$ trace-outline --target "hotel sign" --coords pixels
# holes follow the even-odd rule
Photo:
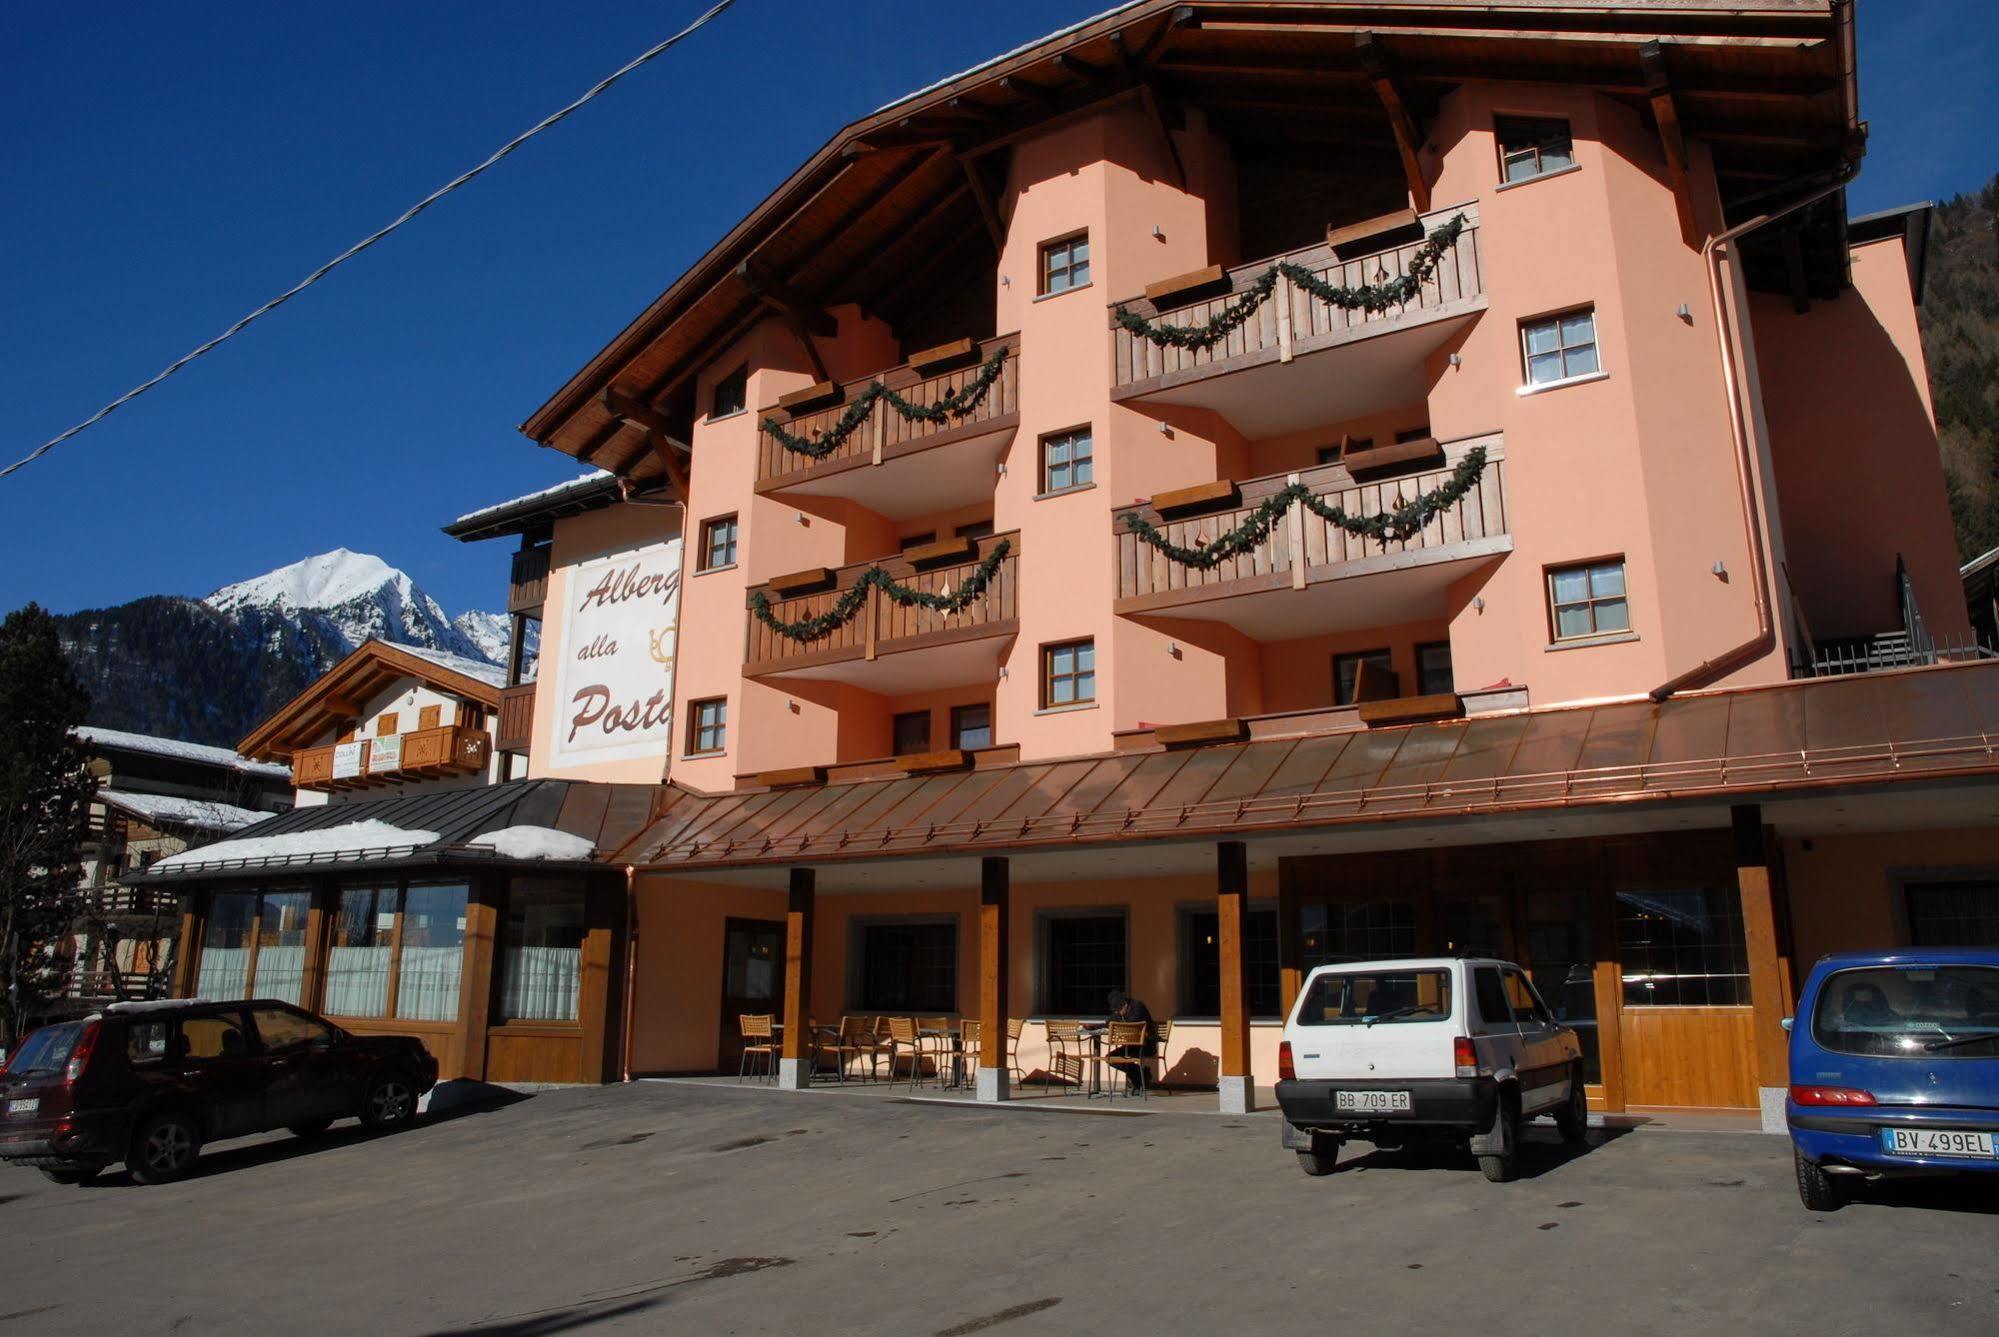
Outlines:
[[[360,776],[364,742],[355,741],[335,745],[331,767],[331,778],[335,780],[356,778]]]
[[[373,738],[369,751],[368,768],[371,773],[395,771],[401,767],[402,737],[399,733]]]
[[[679,538],[607,556],[573,567],[567,576],[561,655],[553,666],[556,713],[552,765],[556,767],[665,755],[671,740],[674,660],[683,545]],[[543,681],[551,675],[545,659]]]

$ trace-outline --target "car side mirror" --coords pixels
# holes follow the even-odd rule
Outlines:
[[[1791,1017],[1785,1017],[1780,1022],[1780,1026],[1786,1033],[1792,1032],[1795,1018]]]

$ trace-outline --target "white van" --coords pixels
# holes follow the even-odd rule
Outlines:
[[[1476,1156],[1487,1178],[1500,1183],[1515,1177],[1520,1126],[1525,1119],[1552,1114],[1565,1141],[1581,1142],[1588,1127],[1580,1042],[1574,1030],[1556,1021],[1524,971],[1509,962],[1484,958],[1423,958],[1319,966],[1309,974],[1285,1026],[1276,1096],[1284,1117],[1283,1145],[1296,1151],[1307,1175],[1332,1173],[1341,1141],[1354,1137],[1388,1149],[1423,1140],[1460,1142]]]

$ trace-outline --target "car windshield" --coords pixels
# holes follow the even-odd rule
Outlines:
[[[1297,1014],[1300,1025],[1363,1025],[1435,1022],[1447,1019],[1451,1013],[1450,973],[1445,969],[1397,970],[1322,974],[1315,976]]]
[[[5,1070],[9,1076],[27,1076],[59,1072],[66,1066],[83,1028],[83,1022],[73,1022],[41,1028],[26,1037]]]
[[[1829,977],[1820,991],[1812,1019],[1812,1038],[1827,1051],[1864,1056],[1938,1059],[1999,1057],[1999,968],[1939,965],[1922,967],[1888,966],[1842,970]]]

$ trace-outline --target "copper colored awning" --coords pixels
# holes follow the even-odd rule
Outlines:
[[[950,774],[710,796],[669,788],[657,819],[615,859],[655,870],[700,870],[873,858],[903,853],[990,853],[1055,845],[1282,832],[1350,824],[1706,798],[1742,802],[1820,789],[1999,775],[1999,662],[1980,662],[1599,705],[1522,712],[1383,729],[1029,763]]]

